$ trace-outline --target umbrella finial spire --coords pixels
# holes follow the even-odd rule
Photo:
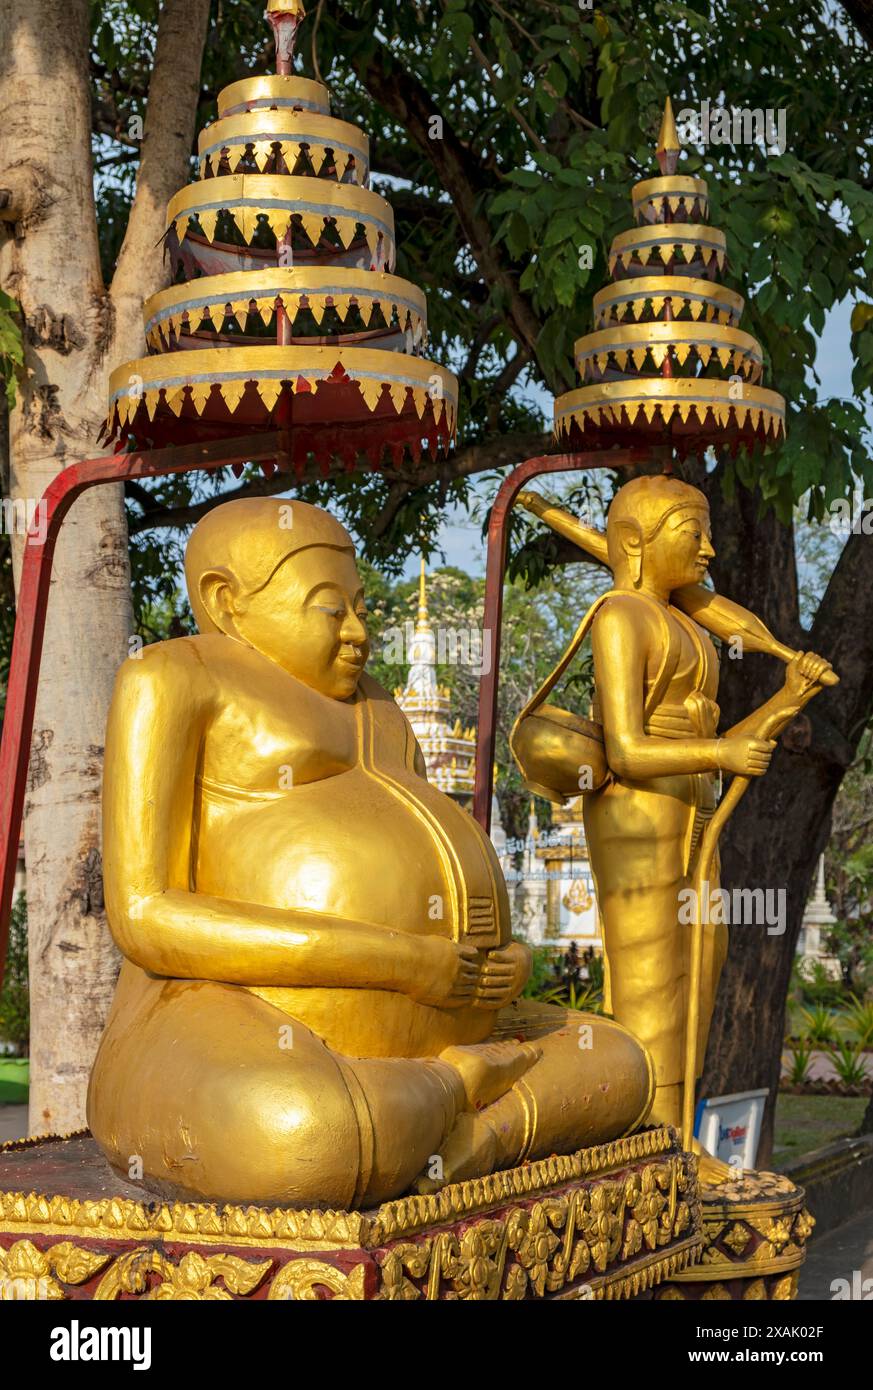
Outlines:
[[[288,75],[292,74],[294,49],[298,29],[306,15],[304,0],[267,0],[266,18],[273,31],[276,47],[276,66],[277,74]]]
[[[669,94],[666,99],[656,146],[656,155],[662,174],[675,173],[681,148],[674,117],[671,99]]]

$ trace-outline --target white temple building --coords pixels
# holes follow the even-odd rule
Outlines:
[[[552,808],[552,826],[540,829],[531,800],[527,834],[523,842],[507,841],[502,864],[510,893],[514,931],[535,945],[551,946],[564,953],[573,942],[581,952],[589,947],[602,951],[602,936],[582,818],[581,797],[564,808]]]
[[[841,973],[839,961],[827,952],[822,940],[822,935],[835,925],[837,921],[826,895],[824,855],[819,856],[814,893],[806,904],[802,926],[797,945],[797,954],[801,959],[801,969],[806,973],[810,973],[816,964],[821,964],[832,978],[838,979]]]
[[[418,613],[408,652],[410,663],[406,685],[394,692],[398,704],[409,719],[425,760],[429,781],[467,806],[471,805],[474,791],[476,746],[475,730],[462,728],[459,718],[451,722],[451,697],[449,689],[439,685],[437,675],[437,642],[427,609],[425,561],[421,560]]]

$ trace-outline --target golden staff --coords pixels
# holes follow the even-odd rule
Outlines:
[[[682,1125],[684,1147],[690,1149],[693,1138],[703,944],[703,886],[707,881],[722,830],[750,784],[751,777],[736,774],[703,833],[693,882],[696,908],[692,934],[689,980],[689,1001],[685,1048]],[[688,585],[671,594],[671,602],[719,638],[728,641],[740,638],[747,649],[775,656],[787,664],[801,654],[775,639],[762,621],[746,609],[700,585]],[[539,517],[549,528],[574,543],[608,567],[607,537],[536,493],[525,490],[518,494],[517,501],[523,508]],[[789,710],[770,711],[753,736],[767,741],[779,733],[796,713],[794,706]],[[838,684],[839,677],[831,669],[821,673],[819,687]],[[817,693],[812,682],[802,703]]]
[[[728,641],[739,637],[748,650],[775,656],[788,664],[798,653],[776,639],[761,620],[736,603],[698,584],[683,587],[671,594],[671,602],[721,640]],[[561,508],[549,502],[540,494],[523,489],[516,500],[524,509],[536,515],[551,529],[577,545],[608,567],[607,539],[604,533],[583,523]]]
[[[695,913],[692,935],[689,974],[689,998],[685,1045],[682,1121],[683,1144],[686,1149],[690,1149],[694,1134],[695,1103],[698,1051],[698,1037],[700,1013],[700,992],[703,952],[703,913],[701,908],[704,885],[707,881],[721,833],[727,821],[751,783],[752,778],[742,775],[735,775],[727,791],[722,797],[701,838],[698,862],[693,881]],[[778,730],[774,727],[781,716],[777,714],[769,717],[755,737],[768,740]]]

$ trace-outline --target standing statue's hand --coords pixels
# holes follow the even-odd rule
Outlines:
[[[829,682],[821,679],[832,672],[831,663],[824,658],[812,652],[796,653],[786,667],[784,684],[786,689],[793,697],[798,698],[805,696],[815,687]]]
[[[743,776],[761,776],[767,771],[775,745],[775,741],[736,735],[725,737],[719,740],[718,760],[721,770]]]
[[[480,954],[475,948],[466,944],[459,944],[441,936],[423,936],[414,940],[414,976],[405,991],[417,1002],[447,1009],[458,1008],[472,1001],[480,973]]]
[[[532,953],[529,947],[520,942],[512,941],[504,947],[489,951],[484,961],[475,994],[474,1002],[477,1008],[498,1010],[520,995],[529,977],[532,963]]]

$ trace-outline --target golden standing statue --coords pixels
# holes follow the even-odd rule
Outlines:
[[[529,949],[510,940],[507,893],[491,843],[469,814],[427,782],[423,761],[406,716],[364,669],[368,653],[366,610],[351,537],[328,513],[299,502],[255,498],[221,505],[197,525],[188,544],[185,575],[201,635],[149,646],[119,671],[107,731],[104,798],[104,866],[109,922],[125,960],[89,1089],[88,1123],[114,1168],[157,1193],[228,1201],[354,1207],[617,1137],[643,1122],[652,1102],[653,1078],[648,1054],[620,1024],[518,1000],[529,973]]]
[[[756,617],[701,586],[714,554],[707,499],[700,491],[671,476],[639,477],[620,488],[609,509],[606,538],[531,492],[520,494],[520,503],[610,566],[615,586],[589,610],[561,663],[518,718],[511,741],[523,774],[541,792],[563,801],[570,785],[584,792],[584,822],[603,927],[608,1011],[644,1044],[654,1060],[657,1088],[650,1120],[690,1128],[694,1079],[700,1075],[728,935],[720,912],[707,913],[706,904],[718,901],[717,833],[747,779],[766,773],[777,735],[812,697],[837,679],[826,660],[811,653],[793,653],[775,641]],[[689,613],[722,639],[743,638],[750,650],[774,651],[788,660],[783,688],[740,723],[718,737],[718,656],[711,640]],[[596,690],[590,723],[542,703],[590,630]],[[737,778],[720,812],[716,813],[716,779],[724,772]],[[726,1175],[726,1167],[703,1155],[702,1176],[714,1181]],[[696,933],[682,909],[691,901],[697,909]]]

